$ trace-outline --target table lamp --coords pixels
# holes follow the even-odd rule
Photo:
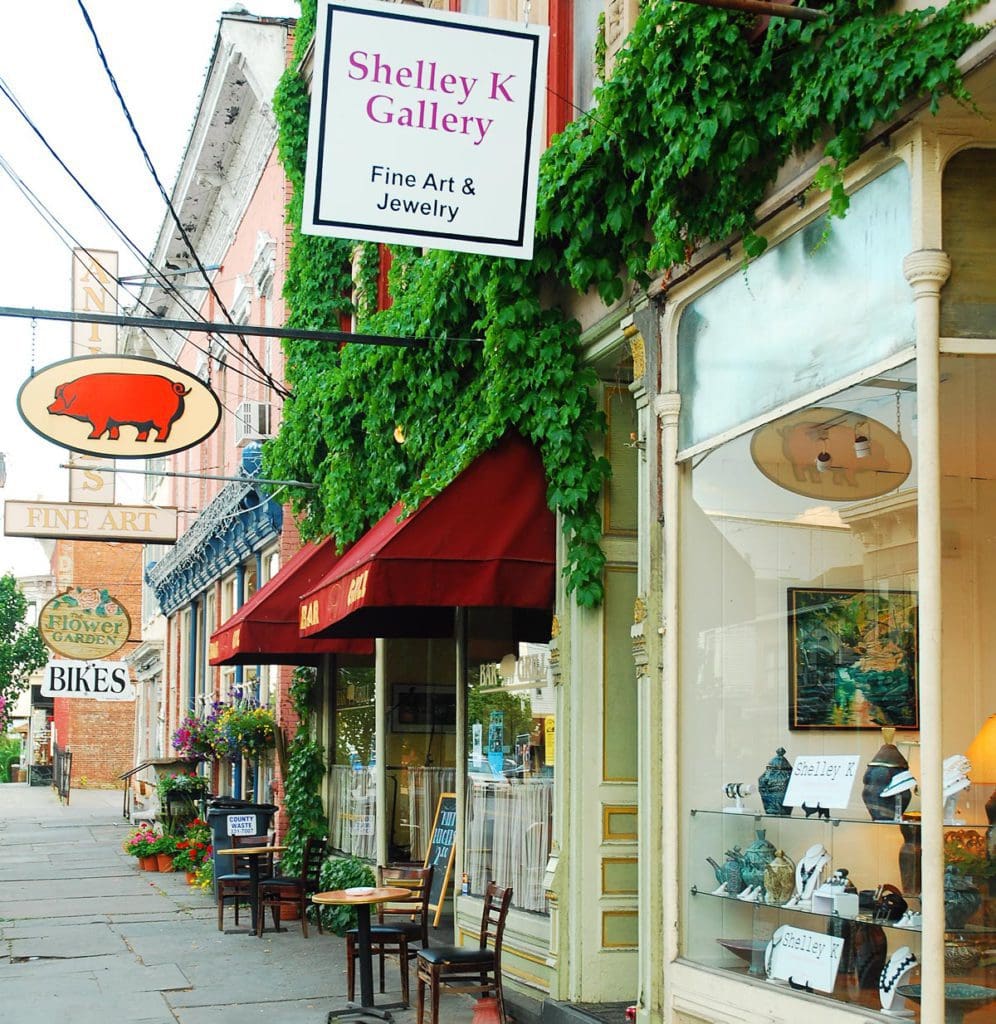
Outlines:
[[[972,766],[971,776],[973,783],[991,784],[996,786],[996,713],[989,716],[965,753]],[[988,821],[990,825],[996,824],[996,788],[994,790],[985,806]]]

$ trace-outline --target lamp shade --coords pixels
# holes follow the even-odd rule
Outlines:
[[[980,783],[996,784],[996,713],[988,717],[974,739],[966,752],[966,756],[971,763],[972,767],[971,777],[973,782]]]

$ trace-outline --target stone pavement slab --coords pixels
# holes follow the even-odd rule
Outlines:
[[[346,1005],[345,944],[341,938],[312,930],[305,941],[298,922],[285,922],[285,930],[256,939],[244,926],[236,931],[230,907],[225,912],[225,932],[217,930],[214,897],[187,886],[182,874],[145,873],[119,848],[129,826],[121,817],[121,792],[74,791],[69,808],[61,805],[48,788],[9,784],[0,788],[0,1024],[35,1024],[47,1020],[77,1024],[240,1024],[261,1019],[270,1024],[326,1024],[329,1011]],[[470,1024],[474,1011],[470,1000],[449,995],[441,1006],[441,1024]],[[375,997],[380,1004],[400,1001],[400,979],[396,959],[387,963],[387,993]],[[415,1010],[392,1011],[395,1024],[415,1024]]]

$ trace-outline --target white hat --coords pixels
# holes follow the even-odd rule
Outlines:
[[[916,779],[910,771],[906,770],[899,773],[892,780],[880,793],[880,797],[890,797],[899,795],[905,792],[912,791],[917,785]]]

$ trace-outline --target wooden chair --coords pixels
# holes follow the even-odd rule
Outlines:
[[[250,882],[251,876],[248,857],[235,855],[232,857],[234,870],[230,873],[222,874],[215,879],[217,898],[218,929],[223,930],[224,905],[226,900],[233,901],[235,910],[235,925],[239,924],[239,906],[241,902],[248,902],[250,897]],[[272,838],[267,835],[231,837],[232,848],[253,847],[272,845]],[[262,879],[271,877],[273,873],[273,853],[259,857],[259,877]]]
[[[300,875],[288,877],[274,876],[259,885],[259,913],[257,919],[257,936],[262,934],[266,908],[270,907],[275,931],[279,931],[280,906],[293,906],[299,909],[303,937],[308,938],[307,912],[311,905],[310,897],[321,890],[320,873],[327,849],[327,838],[309,837],[305,842]],[[316,916],[319,933],[323,933],[320,910]]]
[[[438,1024],[439,992],[441,987],[458,993],[477,993],[482,996],[495,996],[501,1024],[506,1024],[502,987],[501,952],[505,923],[513,892],[511,888],[503,888],[491,881],[485,893],[479,947],[435,946],[417,952],[417,1024],[423,1024],[425,985],[430,985],[431,1024]]]
[[[408,889],[411,894],[404,899],[378,904],[377,921],[371,925],[371,954],[379,954],[380,992],[385,992],[385,953],[398,954],[401,973],[402,1000],[405,1007],[410,1004],[409,963],[418,951],[411,943],[418,942],[423,950],[429,947],[429,902],[434,870],[432,866],[404,865],[395,864],[377,867],[378,885]],[[359,954],[357,928],[346,931],[348,1000],[354,1001],[356,964]]]

